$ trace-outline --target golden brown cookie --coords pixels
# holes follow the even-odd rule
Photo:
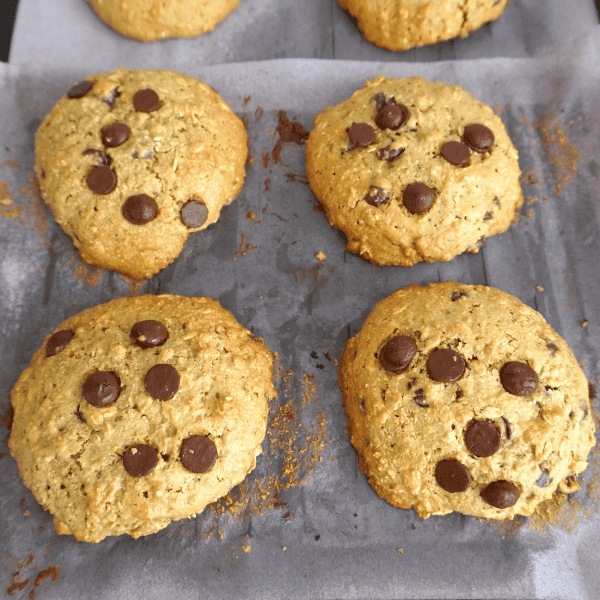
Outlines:
[[[579,488],[575,477],[587,467],[587,456],[595,441],[588,382],[567,344],[538,313],[509,294],[490,287],[445,282],[422,287],[415,285],[399,290],[377,304],[356,336],[349,340],[342,357],[339,375],[351,440],[358,453],[360,467],[376,492],[394,506],[415,509],[420,517],[455,512],[492,519],[511,519],[516,515],[530,515],[541,501],[549,499],[557,489],[566,494]]]
[[[508,0],[437,0],[433,2],[429,0],[338,0],[339,4],[357,19],[359,28],[366,39],[372,43],[390,50],[401,51],[458,37],[466,37],[470,32],[499,17],[508,4]]]
[[[247,136],[242,122],[213,88],[191,77],[168,71],[128,70],[122,68],[112,72],[93,75],[74,85],[43,120],[37,132],[35,170],[42,196],[51,209],[57,222],[71,238],[85,261],[94,265],[115,270],[136,279],[150,278],[178,257],[190,233],[207,227],[218,219],[222,207],[234,200],[243,185],[247,152]]]
[[[346,235],[348,250],[376,264],[409,266],[417,262],[447,261],[466,251],[477,252],[487,237],[506,231],[523,201],[517,152],[500,120],[492,110],[459,86],[427,81],[419,77],[392,79],[379,76],[339,105],[328,108],[318,115],[307,142],[307,173],[310,186],[325,212],[330,223]]]
[[[119,33],[144,42],[151,42],[168,38],[185,38],[194,37],[213,30],[216,25],[238,7],[240,0],[87,0],[102,20]]]
[[[9,447],[18,464],[21,477],[45,509],[52,513],[59,534],[72,534],[78,539],[97,543],[106,536],[126,533],[135,538],[156,532],[175,520],[193,516],[238,485],[255,466],[265,434],[269,400],[276,396],[272,381],[273,353],[214,300],[167,295],[118,299],[89,309],[66,320],[45,341],[12,389],[14,419]]]

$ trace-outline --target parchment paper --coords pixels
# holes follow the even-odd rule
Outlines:
[[[419,63],[384,63],[295,59],[212,66],[182,66],[177,69],[212,84],[247,122],[252,157],[243,191],[214,226],[189,238],[181,256],[152,280],[139,285],[114,273],[82,265],[71,243],[39,200],[32,177],[34,132],[45,114],[72,83],[92,70],[76,65],[11,65],[0,70],[0,316],[0,547],[0,592],[19,598],[182,598],[596,598],[599,587],[598,459],[592,455],[583,490],[552,512],[552,519],[520,519],[502,526],[457,514],[420,520],[413,512],[392,508],[372,491],[360,471],[347,435],[336,365],[349,335],[355,335],[375,303],[399,287],[449,279],[498,287],[540,311],[567,341],[592,382],[598,386],[600,310],[597,258],[600,252],[599,136],[600,38],[597,26],[590,35],[577,37],[552,54],[531,58]],[[271,410],[270,437],[246,486],[203,514],[136,541],[124,536],[92,545],[55,535],[50,518],[24,487],[7,449],[10,389],[48,331],[76,312],[116,297],[144,292],[207,295],[217,299],[279,354],[278,399]],[[487,241],[478,255],[461,255],[448,263],[420,264],[410,268],[376,267],[345,251],[344,239],[329,226],[306,183],[304,145],[283,142],[279,162],[273,155],[281,117],[311,129],[315,115],[327,105],[336,103],[380,73],[392,76],[414,75],[460,84],[484,102],[496,107],[519,151],[526,202],[517,225]],[[286,481],[286,463],[296,474]],[[288,414],[291,425],[276,419]]]

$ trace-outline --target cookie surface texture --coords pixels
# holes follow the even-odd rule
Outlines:
[[[379,76],[338,106],[328,108],[318,115],[307,142],[307,174],[311,189],[322,206],[331,225],[345,233],[348,250],[375,264],[409,266],[418,262],[447,261],[466,251],[477,252],[487,237],[506,231],[523,202],[517,152],[500,120],[493,111],[459,86],[427,81],[419,77],[392,79]]]
[[[150,278],[174,260],[180,253],[190,233],[207,227],[218,219],[221,209],[237,196],[243,185],[247,152],[247,135],[241,121],[215,90],[200,81],[174,72],[119,69],[113,72],[91,75],[71,87],[40,124],[35,141],[36,157],[35,170],[42,197],[50,207],[57,222],[72,239],[84,261],[97,266],[115,270],[135,279]]]
[[[91,542],[126,533],[135,538],[155,532],[167,526],[171,521],[194,516],[242,481],[255,466],[266,431],[268,403],[276,394],[272,383],[273,356],[262,340],[240,325],[218,302],[207,298],[151,295],[119,299],[87,310],[66,320],[47,338],[13,388],[14,421],[9,446],[23,480],[43,507],[52,513],[58,534],[73,534],[77,539]]]
[[[596,441],[587,379],[564,341],[540,315],[513,296],[493,288],[445,282],[422,287],[415,285],[397,291],[376,305],[358,334],[349,340],[342,357],[339,378],[352,443],[358,453],[359,465],[377,494],[395,506],[407,509],[413,507],[421,518],[455,512],[490,519],[511,519],[516,515],[530,515],[541,501],[551,498],[557,489],[564,494],[579,489],[575,477],[587,468],[587,455]]]
[[[217,24],[237,8],[241,0],[88,0],[93,9],[104,22],[121,34],[145,42],[151,42],[168,38],[185,38],[194,37],[213,30]]]
[[[372,43],[389,50],[401,51],[458,37],[465,37],[472,31],[499,17],[508,4],[508,0],[438,0],[434,3],[429,0],[338,0],[339,4],[357,19],[358,26],[365,38]]]

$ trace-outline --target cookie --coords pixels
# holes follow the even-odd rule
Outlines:
[[[459,86],[427,81],[419,77],[392,79],[380,76],[337,106],[328,108],[318,115],[307,142],[307,173],[310,186],[323,208],[330,223],[346,235],[348,250],[375,264],[409,266],[418,262],[447,261],[466,251],[477,252],[487,237],[506,231],[523,202],[517,152],[500,120],[489,107],[480,102]]]
[[[238,7],[240,0],[88,0],[93,9],[104,22],[121,34],[145,42],[151,42],[168,38],[185,38],[194,37],[213,30],[215,26]]]
[[[338,0],[339,4],[357,19],[359,29],[367,40],[376,45],[392,51],[401,51],[458,37],[466,37],[470,32],[499,17],[508,5],[508,0],[448,0],[433,2],[429,0]]]
[[[376,305],[358,334],[349,340],[342,356],[339,377],[351,441],[358,454],[359,464],[376,493],[393,505],[405,509],[413,507],[421,518],[458,511],[463,514],[492,519],[511,519],[516,515],[530,515],[539,503],[552,497],[556,490],[566,494],[579,488],[575,477],[587,467],[587,456],[595,441],[588,382],[567,344],[538,313],[509,294],[490,287],[444,282],[422,287],[415,285],[399,290]]]
[[[180,253],[190,233],[206,228],[218,219],[221,209],[236,197],[243,185],[247,152],[247,135],[242,122],[213,88],[190,77],[169,71],[127,70],[122,68],[112,72],[92,75],[72,86],[41,123],[35,139],[35,170],[42,197],[50,207],[57,222],[72,239],[84,262],[114,270],[136,279],[150,278],[174,260]]]
[[[167,295],[117,299],[89,309],[66,320],[44,342],[11,391],[14,418],[9,447],[24,482],[44,508],[53,514],[57,532],[91,542],[126,533],[135,538],[161,530],[174,520],[192,517],[229,491],[254,468],[266,431],[268,403],[276,394],[272,382],[273,356],[261,339],[253,335],[215,300]]]

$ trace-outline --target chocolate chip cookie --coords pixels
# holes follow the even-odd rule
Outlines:
[[[309,184],[325,212],[330,223],[346,235],[348,250],[376,264],[409,266],[417,262],[447,261],[466,251],[477,252],[487,237],[506,231],[523,202],[517,152],[500,120],[492,110],[459,86],[427,81],[419,77],[392,79],[379,76],[338,106],[329,107],[316,117],[314,127],[307,141],[307,172]]]
[[[85,261],[94,265],[115,270],[136,279],[150,278],[174,260],[180,253],[190,233],[206,228],[218,219],[221,209],[236,197],[243,185],[247,152],[247,136],[242,122],[213,88],[190,77],[169,71],[121,70],[92,75],[72,86],[41,123],[35,141],[36,157],[35,170],[42,197],[50,207],[57,222],[71,238]]]
[[[215,300],[167,295],[118,299],[89,309],[66,320],[45,341],[12,389],[14,420],[9,445],[24,482],[44,508],[53,514],[57,532],[95,543],[107,536],[126,533],[135,538],[156,532],[175,520],[193,516],[234,487],[254,468],[266,430],[268,403],[276,394],[272,383],[273,356],[261,338],[254,336]]]
[[[521,303],[517,298],[494,288],[446,282],[422,287],[415,285],[399,290],[377,304],[356,336],[349,340],[343,354],[339,375],[351,441],[358,453],[359,464],[375,491],[394,506],[415,509],[419,516],[443,515],[454,511],[483,518],[510,519],[517,515],[530,515],[541,501],[547,500],[558,490],[566,494],[579,488],[575,478],[587,467],[587,456],[595,441],[588,382],[568,346],[539,313]]]
[[[104,22],[121,34],[145,42],[151,42],[168,38],[185,38],[194,37],[213,30],[217,24],[238,7],[240,0],[88,0],[93,9]]]
[[[338,0],[339,4],[357,19],[358,26],[365,38],[372,43],[389,50],[401,51],[458,37],[466,37],[470,32],[499,17],[508,4],[508,0],[438,0],[434,2],[427,0]]]

